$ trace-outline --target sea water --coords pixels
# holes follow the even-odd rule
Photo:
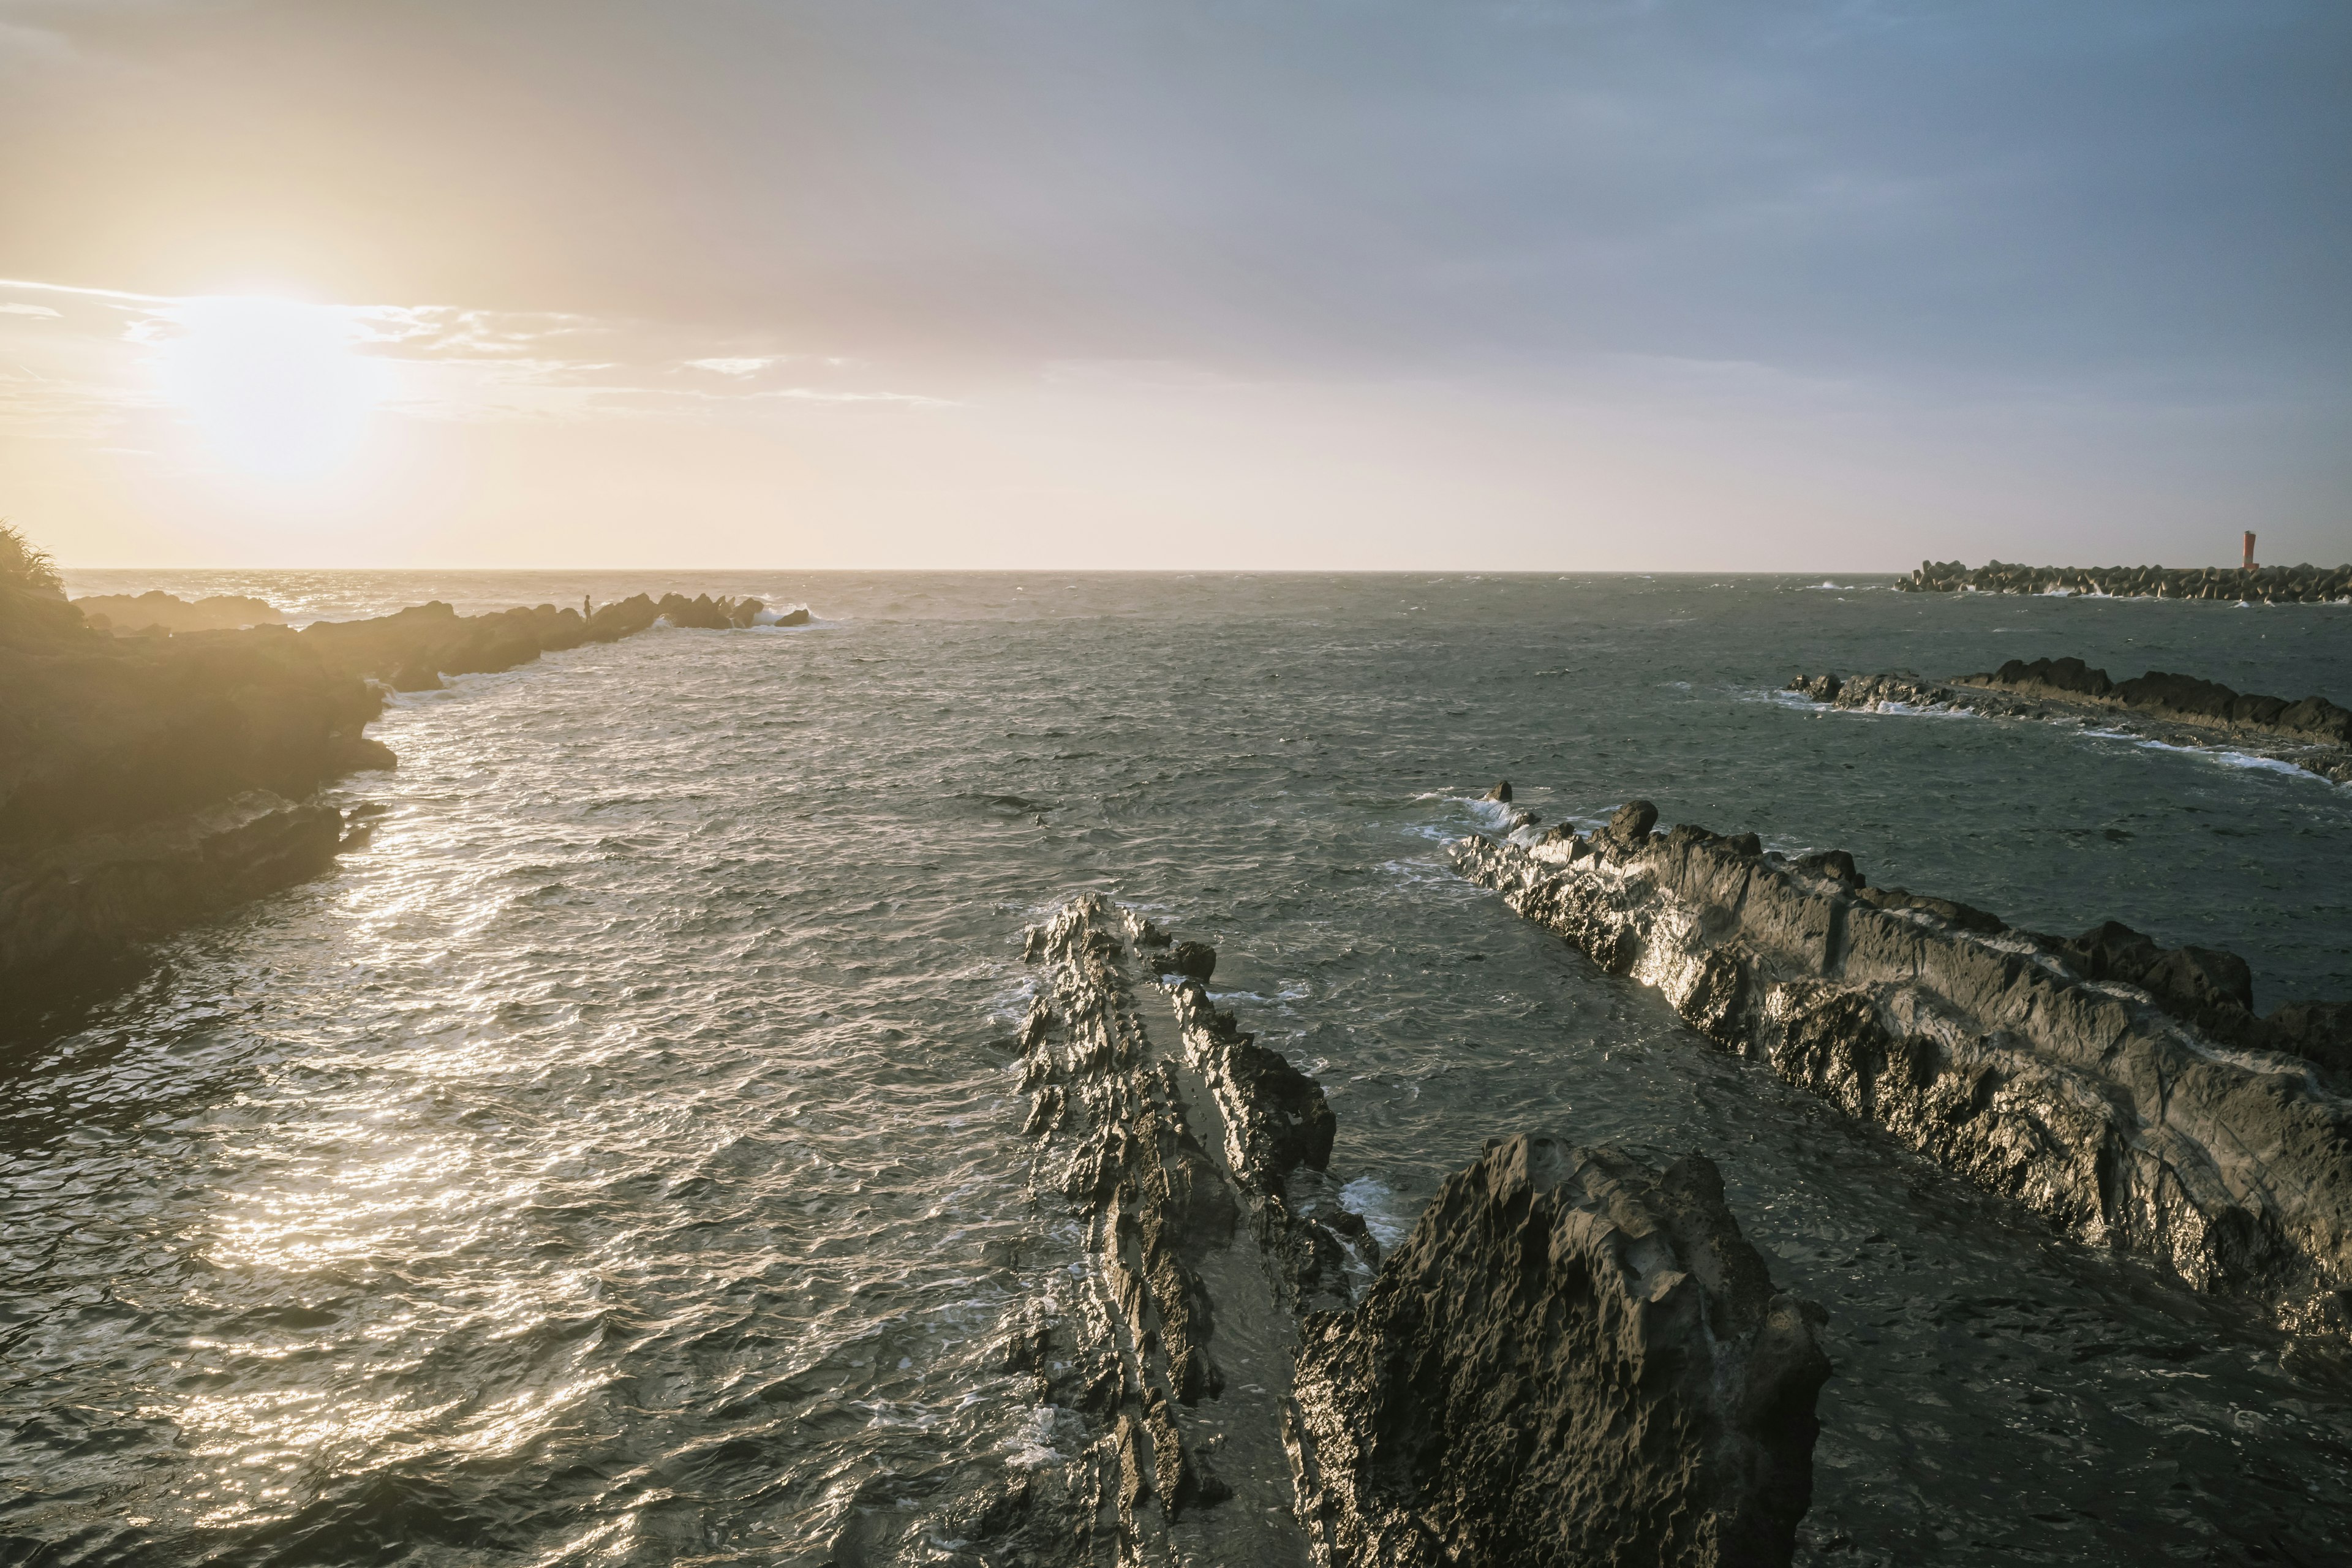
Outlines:
[[[1547,820],[1595,821],[1624,799],[1787,850],[1847,847],[1873,882],[1969,901],[2030,928],[2070,933],[2106,919],[2246,956],[2261,1004],[2352,994],[2352,790],[2231,759],[2026,721],[1824,710],[1778,692],[1797,671],[1958,673],[2070,653],[2122,676],[2167,668],[2275,695],[2352,698],[2352,608],[1894,594],[1883,581],[1663,575],[70,573],[72,592],[255,593],[305,622],[443,598],[465,612],[678,589],[809,605],[806,628],[652,633],[398,700],[374,729],[401,763],[337,787],[337,803],[383,808],[372,841],[325,877],[164,944],[142,984],[0,1045],[0,1561],[47,1563],[916,1563],[978,1561],[950,1527],[957,1500],[1083,1444],[1084,1430],[1003,1370],[997,1342],[1030,1301],[1070,1301],[1079,1237],[1059,1200],[1031,1194],[1012,1032],[1031,994],[1019,933],[1070,893],[1097,889],[1219,950],[1215,988],[1245,1027],[1323,1081],[1339,1122],[1332,1172],[1380,1235],[1400,1236],[1444,1175],[1516,1131],[1712,1156],[1779,1284],[1822,1302],[1832,1358],[1801,1558],[1816,1563],[2328,1562],[2352,1535],[2352,1382],[2337,1356],[2279,1340],[2241,1304],[2196,1296],[2140,1261],[2075,1245],[1692,1033],[1654,993],[1610,975],[1452,873],[1444,841],[1493,822],[1475,796],[1500,777]]]

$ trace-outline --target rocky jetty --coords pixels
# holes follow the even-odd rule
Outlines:
[[[1522,914],[1561,934],[1606,969],[1652,984],[1698,1030],[1723,1047],[1763,1058],[1780,1074],[2084,1241],[2130,1247],[2158,1258],[2196,1287],[2255,1296],[2293,1330],[2334,1335],[2352,1332],[2352,1104],[2323,1062],[2285,1048],[2340,1027],[2341,1016],[2308,1004],[2303,1016],[2257,1019],[2228,955],[2158,948],[2122,928],[2103,927],[2070,942],[2011,930],[1988,912],[1895,889],[1872,889],[1843,851],[1786,859],[1747,834],[1730,838],[1692,825],[1656,834],[1654,807],[1637,800],[1590,836],[1563,828],[1517,843],[1472,836],[1454,846],[1457,864]]]
[[[1012,1337],[1006,1366],[1039,1374],[1042,1399],[1085,1419],[1090,1442],[1057,1474],[1032,1474],[1015,1510],[994,1509],[1013,1539],[1046,1561],[1305,1563],[1305,1543],[1294,1514],[1281,1430],[1299,1305],[1345,1306],[1350,1268],[1369,1279],[1374,1248],[1360,1221],[1346,1214],[1319,1173],[1330,1156],[1333,1122],[1320,1088],[1209,1004],[1201,978],[1213,967],[1213,950],[1182,942],[1087,894],[1027,934],[1026,957],[1045,970],[1039,998],[1019,1035],[1037,1188],[1066,1199],[1083,1219],[1094,1268],[1067,1301],[1039,1302]],[[1155,985],[1172,1001],[1172,1026],[1151,1026],[1139,999]]]
[[[1478,1163],[1450,1177],[1357,1310],[1310,1320],[1296,1380],[1302,1506],[1321,1563],[1355,1568],[1438,1568],[1442,1565],[1786,1564],[1811,1497],[1815,1397],[1832,1370],[1813,1334],[1819,1308],[1775,1290],[1762,1258],[1738,1232],[1713,1163],[1694,1154],[1654,1173],[1613,1150],[1577,1150],[1544,1138],[1517,1137],[1490,1147]]]
[[[188,601],[159,589],[138,595],[90,595],[72,602],[91,626],[121,636],[245,628],[257,626],[284,624],[285,616],[266,601],[246,595],[216,595]]]
[[[2085,568],[2027,566],[1993,561],[1973,571],[1958,562],[1929,562],[1895,583],[1897,591],[2076,595],[2095,595],[2119,597],[2158,597],[2272,603],[2323,603],[2352,599],[2352,565],[2168,569],[2160,566]]]
[[[1248,1035],[1206,993],[1216,954],[1086,894],[1026,935],[1025,957],[1043,970],[1039,995],[1019,1035],[1036,1188],[1075,1206],[1094,1267],[1028,1305],[1005,1340],[1005,1370],[1034,1378],[1036,1401],[1083,1428],[1074,1458],[1033,1469],[958,1510],[954,1530],[1020,1562],[1365,1565],[1459,1562],[1784,1563],[1809,1496],[1813,1394],[1827,1373],[1804,1307],[1778,1295],[1725,1207],[1713,1167],[1694,1156],[1656,1175],[1619,1153],[1516,1139],[1453,1180],[1387,1264],[1327,1173],[1336,1125],[1319,1085]],[[1170,1003],[1173,1038],[1154,1026],[1140,1000],[1155,985]]]
[[[394,766],[392,752],[362,732],[383,710],[385,690],[438,687],[444,675],[511,668],[551,650],[625,637],[656,624],[726,627],[753,625],[764,613],[757,600],[635,596],[584,617],[550,605],[467,618],[437,603],[365,621],[232,630],[176,630],[151,622],[148,636],[111,637],[67,598],[47,563],[14,533],[0,528],[0,1006],[28,1009],[107,973],[138,945],[322,871],[358,834],[336,808],[311,798],[325,785],[355,771]]]
[[[1839,708],[1865,710],[1958,710],[1995,717],[2098,725],[2172,745],[2234,751],[2287,763],[2340,784],[2352,783],[2352,712],[2315,694],[2299,700],[2241,693],[2216,682],[2156,670],[2118,682],[2076,658],[2010,661],[1996,670],[1933,682],[1905,672],[1856,677],[1799,675],[1786,689]]]
[[[669,595],[656,601],[645,594],[606,605],[588,616],[549,604],[467,617],[439,600],[367,620],[314,623],[300,633],[331,668],[380,680],[401,691],[439,689],[446,676],[508,671],[546,654],[593,643],[611,643],[649,629],[658,622],[690,629],[739,629],[763,623],[761,600]],[[766,624],[806,625],[808,612],[801,610]]]

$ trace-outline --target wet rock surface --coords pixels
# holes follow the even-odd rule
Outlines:
[[[971,1500],[959,1513],[988,1563],[1784,1563],[1809,1496],[1813,1396],[1830,1368],[1812,1339],[1813,1310],[1778,1294],[1725,1206],[1714,1166],[1694,1155],[1659,1174],[1618,1153],[1516,1138],[1452,1180],[1388,1263],[1327,1173],[1337,1126],[1319,1084],[1253,1037],[1168,955],[1193,946],[1088,894],[1027,934],[1024,955],[1045,974],[1019,1041],[1036,1190],[1074,1206],[1093,1268],[1029,1311],[1008,1335],[1005,1369],[1034,1377],[1036,1398],[1084,1429],[1076,1455]],[[1140,1004],[1153,974],[1172,1006],[1172,1039]]]
[[[2309,565],[2229,568],[2168,569],[2161,566],[2040,567],[1994,562],[1972,570],[1958,561],[1939,563],[1930,561],[1894,584],[1897,591],[2104,595],[2117,597],[2161,597],[2274,603],[2337,601],[2352,595],[2352,565],[2322,568]]]
[[[1866,886],[1852,865],[1793,862],[1694,826],[1635,832],[1654,816],[1634,802],[1608,830],[1528,844],[1470,837],[1454,847],[1464,872],[1602,964],[1656,987],[1692,1026],[1726,1048],[1761,1058],[1784,1077],[2081,1239],[2147,1252],[2200,1289],[2248,1294],[2292,1330],[2340,1338],[2352,1323],[2352,1106],[2315,1061],[2280,1049],[2290,1027],[2328,1037],[2341,1015],[2317,1005],[2241,1043],[2196,1020],[2243,1005],[2241,974],[2221,955],[2158,949],[2120,928],[2103,927],[2071,942],[2006,930],[1985,912]]]
[[[1819,1309],[1775,1290],[1762,1258],[1739,1233],[1712,1163],[1692,1154],[1657,1173],[1622,1153],[1517,1136],[1448,1179],[1358,1309],[1310,1318],[1297,1374],[1294,1455],[1318,1562],[1350,1568],[1419,1568],[1439,1564],[1785,1564],[1811,1495],[1815,1397],[1832,1369],[1813,1333]]]
[[[1293,1512],[1280,1427],[1297,1320],[1286,1300],[1325,1258],[1347,1256],[1339,1237],[1294,1210],[1285,1179],[1311,1156],[1328,1159],[1330,1116],[1319,1089],[1210,1006],[1197,979],[1178,975],[1173,1022],[1152,1026],[1141,1005],[1153,971],[1138,954],[1166,955],[1165,934],[1087,894],[1028,933],[1024,955],[1045,970],[1039,997],[1019,1037],[1036,1192],[1067,1201],[1085,1226],[1091,1270],[1068,1287],[1074,1297],[1016,1329],[1007,1365],[1037,1374],[1041,1400],[1082,1422],[1087,1441],[1071,1462],[1033,1472],[1020,1505],[999,1518],[992,1548],[1016,1561],[1306,1563],[1307,1546]]]
[[[2228,750],[2286,763],[2339,784],[2352,784],[2352,712],[2318,695],[2297,700],[2241,693],[2217,683],[2157,670],[2119,682],[2077,658],[2011,660],[1997,670],[1936,681],[1902,672],[1863,676],[1799,675],[1785,689],[1847,710],[1960,711],[1992,717],[2096,726],[2175,746]]]

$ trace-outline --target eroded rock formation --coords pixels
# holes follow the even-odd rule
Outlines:
[[[1453,1179],[1374,1283],[1377,1247],[1326,1174],[1336,1125],[1319,1085],[1242,1030],[1205,991],[1214,954],[1087,894],[1029,933],[1025,952],[1045,980],[1019,1038],[1037,1187],[1076,1205],[1094,1265],[1084,1280],[1031,1305],[1006,1342],[1006,1370],[1033,1374],[1042,1408],[1070,1412],[1086,1433],[1079,1453],[956,1509],[957,1529],[1028,1562],[1298,1564],[1784,1563],[1809,1496],[1813,1394],[1827,1373],[1803,1306],[1778,1295],[1726,1208],[1713,1166],[1695,1156],[1657,1175],[1621,1154],[1517,1139]],[[1138,1001],[1153,975],[1172,1006],[1173,1039],[1157,1030]]]
[[[1695,1027],[1726,1047],[1763,1058],[1779,1073],[2084,1240],[2134,1247],[2158,1258],[2199,1288],[2255,1294],[2292,1328],[2341,1335],[2352,1321],[2352,1105],[2309,1059],[2217,1037],[2197,1010],[2239,1003],[2228,968],[2198,957],[2156,960],[2126,942],[2134,968],[2101,967],[2093,952],[2120,951],[2112,932],[2067,943],[2010,931],[1983,911],[1866,885],[1849,856],[1829,853],[1791,860],[1691,825],[1654,834],[1655,809],[1635,801],[1589,837],[1560,828],[1537,842],[1459,841],[1454,855],[1465,873],[1612,971],[1654,984]]]
[[[2237,691],[2215,682],[2157,670],[2119,682],[2075,658],[2007,662],[1996,671],[1933,681],[1903,672],[1853,677],[1800,675],[1786,689],[1836,707],[1866,710],[1961,710],[1994,717],[2099,725],[2174,745],[2228,749],[2289,763],[2336,783],[2352,783],[2352,712],[2318,695],[2295,700]]]
[[[1813,1336],[1819,1309],[1775,1290],[1762,1259],[1739,1234],[1712,1163],[1692,1154],[1656,1173],[1616,1151],[1574,1149],[1541,1137],[1492,1144],[1479,1163],[1448,1179],[1358,1309],[1310,1319],[1297,1376],[1295,1450],[1303,1507],[1320,1562],[1340,1568],[1420,1568],[1786,1563],[1811,1496],[1815,1397],[1832,1368]]]

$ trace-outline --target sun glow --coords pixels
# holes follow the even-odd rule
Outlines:
[[[331,307],[269,298],[212,297],[182,300],[168,313],[154,365],[160,384],[219,457],[254,474],[278,479],[316,479],[340,467],[357,449],[373,410],[387,391],[387,366],[356,351],[362,331],[350,313]]]

